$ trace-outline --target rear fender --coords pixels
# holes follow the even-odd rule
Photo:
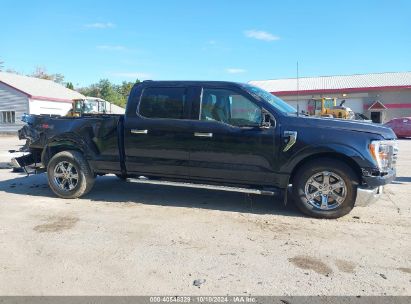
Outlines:
[[[86,159],[92,159],[95,154],[85,142],[80,138],[69,138],[55,138],[48,142],[45,146],[42,152],[41,156],[41,160],[45,167],[48,163],[52,156],[59,152],[64,151],[71,150],[80,151],[84,155]]]

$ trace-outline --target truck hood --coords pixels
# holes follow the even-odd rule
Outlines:
[[[382,125],[371,123],[352,120],[347,120],[327,118],[308,117],[304,116],[300,116],[295,118],[302,124],[320,128],[330,128],[334,129],[345,130],[375,134],[382,136],[385,139],[395,139],[396,137],[395,133],[389,128]]]

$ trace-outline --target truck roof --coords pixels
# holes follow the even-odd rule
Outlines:
[[[166,85],[234,85],[238,86],[239,85],[243,85],[243,83],[226,81],[210,81],[190,80],[191,81],[185,80],[180,80],[176,81],[172,80],[165,80],[167,81],[161,80],[146,80],[144,81],[137,84],[137,85],[141,84],[145,84]]]

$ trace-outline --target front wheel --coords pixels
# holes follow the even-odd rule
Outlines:
[[[77,151],[63,151],[54,155],[49,162],[47,168],[47,173],[49,186],[56,195],[62,198],[71,199],[80,197],[88,193],[94,185],[95,177],[83,155]]]
[[[308,215],[319,218],[330,218],[328,219],[338,218],[347,214],[353,209],[357,193],[358,179],[352,168],[339,160],[323,159],[317,159],[301,167],[295,175],[293,183],[293,194],[294,200],[298,208],[303,212]]]

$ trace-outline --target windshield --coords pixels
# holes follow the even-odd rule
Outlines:
[[[88,113],[97,113],[104,112],[105,110],[105,106],[104,102],[101,102],[97,100],[89,99],[84,99],[86,100],[81,100],[76,102],[75,105],[75,110],[79,112]]]
[[[99,105],[97,101],[91,100],[86,100],[84,103],[84,112],[87,113],[98,113],[99,111]]]
[[[262,99],[270,104],[283,113],[289,114],[293,114],[297,113],[297,110],[293,107],[281,99],[270,93],[258,87],[250,85],[244,84],[243,83],[243,88],[252,95],[256,97],[258,99]]]

